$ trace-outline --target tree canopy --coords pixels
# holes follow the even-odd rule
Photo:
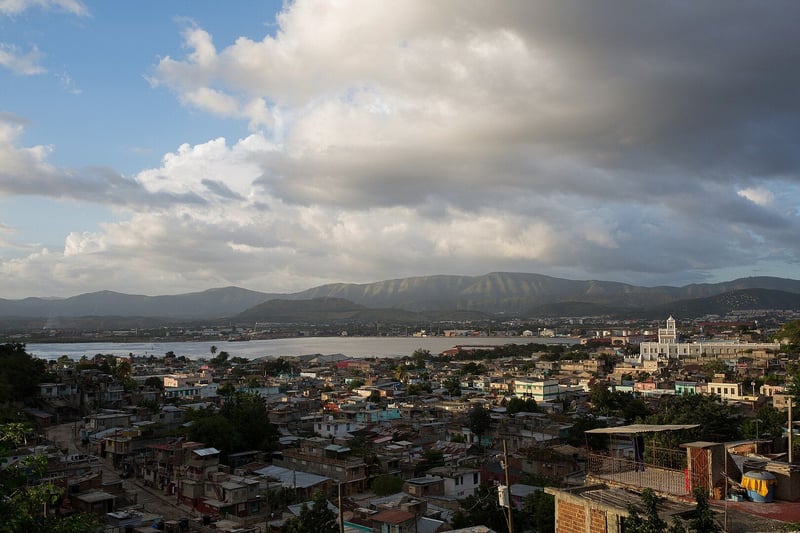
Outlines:
[[[489,410],[479,404],[472,407],[468,413],[468,427],[472,433],[478,436],[479,444],[481,438],[488,430],[491,424],[491,418]]]
[[[473,495],[469,496],[460,502],[458,511],[454,514],[451,524],[454,529],[464,528],[480,524],[500,533],[508,533],[508,527],[505,509],[500,506],[496,487],[487,483],[482,483]]]
[[[0,471],[0,530],[4,533],[25,533],[35,531],[44,531],[60,533],[81,533],[97,531],[101,528],[97,515],[86,513],[79,513],[68,516],[61,516],[56,512],[65,494],[65,490],[49,482],[39,482],[46,472],[47,458],[42,454],[28,456]],[[11,450],[26,443],[27,437],[33,430],[29,426],[18,423],[0,424],[0,459],[5,458]]]
[[[300,513],[298,517],[291,518],[284,523],[283,530],[287,533],[338,533],[337,515],[328,507],[328,501],[326,495],[322,491],[315,493],[310,508],[307,503],[303,503]]]
[[[794,320],[783,324],[780,330],[775,334],[774,339],[786,345],[793,351],[800,349],[800,320]]]
[[[740,407],[725,402],[715,395],[699,395],[665,396],[660,399],[653,414],[646,417],[645,423],[656,424],[697,424],[701,425],[695,431],[695,439],[716,442],[724,442],[742,438],[741,425],[742,416]]]
[[[237,392],[228,397],[218,413],[206,410],[196,412],[191,416],[193,423],[189,429],[189,435],[192,439],[220,449],[223,455],[250,450],[274,450],[277,444],[278,433],[276,428],[269,420],[264,399],[256,394]]]
[[[507,414],[512,415],[521,412],[527,412],[531,413],[539,411],[535,400],[531,398],[522,399],[522,398],[513,397],[507,401],[505,406]]]
[[[9,343],[0,346],[0,404],[6,404],[35,396],[40,378],[46,374],[46,365],[43,360],[31,357],[26,351],[23,343]]]

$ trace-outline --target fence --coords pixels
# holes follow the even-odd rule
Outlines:
[[[603,481],[632,488],[650,488],[657,492],[681,496],[689,495],[689,485],[687,475],[687,459],[685,450],[676,450],[660,448],[651,448],[645,455],[642,461],[636,461],[618,453],[592,453],[588,454],[587,471],[587,476],[599,481]]]

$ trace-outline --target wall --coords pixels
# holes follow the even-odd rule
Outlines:
[[[620,525],[621,517],[626,515],[627,511],[586,499],[578,495],[581,491],[590,490],[594,487],[582,487],[577,489],[577,493],[573,493],[568,490],[564,490],[546,487],[545,492],[555,497],[556,533],[621,533]]]

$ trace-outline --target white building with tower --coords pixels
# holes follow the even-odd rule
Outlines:
[[[640,352],[638,356],[629,357],[625,359],[626,363],[637,364],[642,364],[646,361],[652,361],[687,358],[712,357],[734,358],[760,351],[769,351],[778,352],[780,348],[780,342],[761,343],[742,342],[738,340],[707,341],[695,342],[681,342],[674,317],[670,316],[666,322],[666,328],[658,328],[658,340],[654,342],[640,342]]]

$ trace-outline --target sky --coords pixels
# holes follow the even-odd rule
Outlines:
[[[102,290],[151,295],[184,293],[227,286],[284,294],[332,282],[362,283],[433,274],[479,275],[495,271],[540,273],[563,278],[609,280],[647,286],[715,282],[750,276],[800,277],[800,3],[795,1],[632,1],[302,0],[292,2],[191,0],[120,2],[69,0],[0,0],[0,298],[61,297]]]

